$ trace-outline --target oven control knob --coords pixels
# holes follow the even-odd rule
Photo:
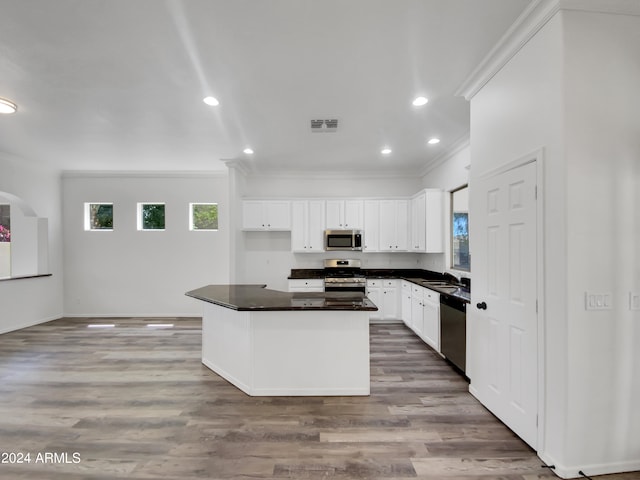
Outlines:
[[[486,302],[482,301],[484,302],[477,303],[476,307],[479,309],[484,310],[488,309],[487,308],[487,306]]]

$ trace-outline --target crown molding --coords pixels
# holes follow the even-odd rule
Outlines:
[[[470,132],[468,132],[461,137],[449,148],[441,154],[436,157],[433,161],[429,162],[421,172],[418,174],[423,177],[436,168],[445,163],[464,149],[470,146]]]
[[[62,178],[219,178],[228,176],[226,171],[147,171],[93,170],[84,171],[80,170],[66,170],[61,173]]]
[[[455,93],[456,96],[462,96],[469,101],[531,40],[543,26],[561,10],[565,10],[626,15],[640,15],[640,2],[636,0],[534,0],[523,12],[458,89]]]

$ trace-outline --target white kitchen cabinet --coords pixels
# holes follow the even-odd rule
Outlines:
[[[362,229],[364,224],[363,209],[364,204],[362,200],[326,200],[326,229]]]
[[[409,251],[409,225],[408,221],[409,205],[408,200],[380,200],[379,223],[379,250],[388,252]]]
[[[444,193],[439,190],[426,190],[426,209],[425,213],[426,217],[426,235],[425,252],[430,253],[439,253],[444,252],[444,212],[443,208]]]
[[[316,253],[324,251],[324,235],[325,203],[321,200],[301,200],[292,202],[292,227],[291,244],[293,252],[308,253]]]
[[[383,315],[382,294],[382,281],[378,279],[367,279],[366,294],[369,299],[375,304],[378,309],[379,310],[371,312],[370,316],[370,320],[381,320]]]
[[[379,251],[379,207],[380,203],[379,200],[364,200],[364,208],[363,251],[368,252],[375,252]]]
[[[426,222],[426,193],[423,191],[411,200],[411,250],[415,252],[426,252],[426,231],[427,227]]]
[[[417,285],[412,285],[411,310],[411,320],[412,318],[411,327],[412,329],[421,339],[423,334],[423,318],[424,314],[423,301],[423,293],[424,289]]]
[[[423,340],[435,350],[439,352],[440,350],[440,293],[424,288],[423,295],[423,323],[422,336]]]
[[[401,317],[403,321],[407,327],[411,328],[412,320],[412,308],[411,304],[412,294],[412,284],[404,279],[401,283],[401,292],[400,290],[401,299],[400,303],[401,307]]]
[[[378,312],[373,312],[369,319],[376,320],[391,320],[400,318],[399,309],[399,284],[397,279],[367,279],[367,296],[378,308]]]
[[[324,279],[289,279],[288,286],[289,292],[324,292]]]
[[[439,190],[430,189],[422,191],[411,199],[411,239],[410,250],[416,252],[439,253],[444,251],[444,237],[443,224],[444,220],[443,203],[443,193]]]
[[[291,202],[287,201],[265,200],[245,200],[243,203],[243,213],[242,220],[243,230],[249,230],[262,231],[266,230],[277,231],[286,231],[291,230]]]
[[[394,279],[383,279],[382,295],[383,313],[382,318],[386,320],[400,319],[399,308],[399,295],[398,280]]]

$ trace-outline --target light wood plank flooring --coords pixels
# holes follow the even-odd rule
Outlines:
[[[374,324],[371,328],[372,394],[368,397],[249,397],[200,364],[201,323],[199,318],[161,319],[102,319],[62,319],[0,336],[0,452],[31,453],[31,464],[0,463],[0,479],[98,480],[107,479],[351,479],[528,480],[557,478],[541,465],[534,452],[467,394],[468,383],[400,323]],[[115,329],[86,328],[89,323],[115,323]],[[634,474],[597,477],[610,480],[639,478]],[[174,329],[147,327],[149,323],[175,323]],[[44,464],[46,453],[59,455]]]

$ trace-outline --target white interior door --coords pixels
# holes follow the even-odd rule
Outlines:
[[[471,241],[473,281],[471,306],[468,310],[469,376],[471,380],[470,391],[491,411],[532,447],[536,449],[538,401],[537,342],[537,227],[536,162],[532,162],[472,183],[471,226]]]

